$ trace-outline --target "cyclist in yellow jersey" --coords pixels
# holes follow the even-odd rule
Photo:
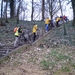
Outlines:
[[[36,34],[38,27],[39,26],[34,24],[32,31],[33,35],[33,42],[34,42],[36,38]]]
[[[20,36],[22,32],[22,30],[21,26],[19,27],[17,27],[17,29],[15,33],[14,32],[15,38],[14,47],[17,47],[18,44],[19,46],[20,42]]]
[[[45,21],[45,27],[47,33],[48,31],[49,26],[50,20],[47,16],[47,19]]]
[[[56,19],[56,27],[59,27],[59,22],[61,19],[62,18],[58,17]]]

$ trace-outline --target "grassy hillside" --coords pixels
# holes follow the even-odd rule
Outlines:
[[[62,24],[62,26],[57,28],[53,28],[49,33],[48,35],[47,35],[42,39],[35,44],[34,44],[31,46],[26,50],[21,49],[21,50],[16,52],[15,54],[11,54],[11,56],[9,56],[8,60],[7,60],[1,64],[0,69],[0,74],[3,75],[1,74],[8,75],[75,75],[75,46],[74,48],[75,44],[75,29],[72,25],[72,22],[69,22],[65,24],[66,26],[67,35],[64,35],[63,26]],[[45,24],[42,23],[44,22],[38,22],[36,23],[40,25],[40,26]],[[27,25],[29,23],[28,21]]]
[[[47,36],[40,42],[46,45],[48,46],[46,47],[52,48],[57,47],[61,47],[62,45],[69,46],[75,46],[75,27],[72,26],[72,22],[69,22],[65,24],[66,28],[65,26],[67,34],[68,35],[64,35],[64,29],[62,24],[60,27],[52,29],[48,35],[49,36]]]
[[[13,29],[17,26],[17,27],[21,25],[23,29],[24,28],[25,30],[25,28],[29,30],[31,34],[32,30],[32,28],[34,24],[36,24],[40,27],[44,27],[44,22],[42,21],[31,21],[33,22],[29,21],[20,21],[19,24],[16,24],[16,20],[11,20],[13,19],[9,20],[9,23],[6,23],[6,26],[0,26],[0,43],[5,44],[12,44],[14,40],[15,36],[14,35]]]

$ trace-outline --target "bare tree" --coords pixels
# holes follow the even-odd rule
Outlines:
[[[19,4],[17,10],[17,24],[19,24],[19,19],[20,7],[22,2],[20,1],[22,0],[19,0]]]
[[[6,19],[6,23],[8,23],[7,15],[7,11],[8,1],[6,1],[6,5],[5,12]]]
[[[25,20],[27,18],[28,14],[28,10],[27,6],[28,4],[23,1],[25,0],[18,0],[17,4],[18,2],[17,13],[17,17],[16,15],[17,19],[17,23],[19,23],[19,18],[21,20]]]
[[[2,17],[3,13],[2,15],[3,9],[3,0],[2,0],[1,5],[1,27],[3,23]]]
[[[51,20],[55,14],[60,10],[60,6],[57,4],[59,3],[58,0],[47,0],[46,3],[46,8],[45,6],[46,10],[45,8],[46,12],[50,12],[49,13]]]
[[[65,36],[67,34],[66,31],[64,20],[63,19],[63,23],[64,33]],[[60,7],[61,13],[62,17],[63,15],[62,6],[61,5],[61,1],[59,0]]]
[[[33,16],[34,10],[33,3],[34,5],[34,0],[32,0],[32,10],[31,17],[31,21],[33,21]]]
[[[42,19],[44,22],[44,18],[45,8],[45,0],[42,0]]]
[[[73,12],[73,26],[75,26],[75,0],[71,0],[72,4]]]
[[[14,18],[15,14],[15,1],[17,0],[9,0],[10,4],[10,18]]]
[[[29,4],[23,1],[22,2],[20,9],[21,11],[22,20],[25,20],[27,17],[27,13],[28,11],[27,6]]]
[[[41,8],[42,10],[41,6],[42,7],[41,5],[42,1],[41,0],[39,1],[34,3],[34,11],[35,9],[34,14],[34,20],[41,20],[42,16],[41,12],[42,12]]]

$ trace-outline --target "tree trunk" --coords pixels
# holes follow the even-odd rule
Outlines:
[[[51,19],[53,18],[53,14],[52,16],[53,10],[52,2],[53,1],[49,2],[49,11]]]
[[[7,8],[8,2],[6,0],[6,12],[5,10],[6,14],[5,17],[6,15],[6,23],[8,23],[7,14]]]
[[[45,0],[42,0],[42,21],[44,21],[44,16],[45,8],[44,4],[45,6]]]
[[[63,19],[63,25],[64,31],[64,35],[67,35],[66,30],[65,24]],[[62,17],[63,15],[61,4],[61,1],[59,0],[60,7],[61,13]]]
[[[33,15],[34,9],[33,4],[33,0],[32,1],[32,10],[31,17],[31,21],[33,21]]]
[[[73,9],[73,26],[75,26],[75,0],[71,0]]]
[[[3,21],[2,17],[3,13],[2,15],[3,9],[3,0],[2,0],[1,5],[1,27],[3,25]]]
[[[19,24],[19,17],[20,7],[21,3],[20,1],[18,6],[17,13],[17,24]]]
[[[15,14],[15,0],[10,0],[10,18],[14,18]]]

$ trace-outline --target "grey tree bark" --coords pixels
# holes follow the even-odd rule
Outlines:
[[[31,17],[31,21],[33,21],[33,16],[34,10],[33,3],[34,5],[34,0],[32,0],[32,10]]]
[[[64,33],[64,35],[68,34],[66,32],[66,29],[65,24],[63,19],[63,23]],[[61,5],[61,1],[59,0],[60,8],[61,12],[61,16],[63,16],[62,7]]]
[[[42,0],[42,21],[44,21],[44,17],[45,9],[45,0]]]
[[[75,26],[75,0],[71,0],[72,4],[73,12],[73,26]]]
[[[2,17],[3,13],[2,15],[3,9],[3,0],[1,2],[1,27],[3,24],[3,19]]]

